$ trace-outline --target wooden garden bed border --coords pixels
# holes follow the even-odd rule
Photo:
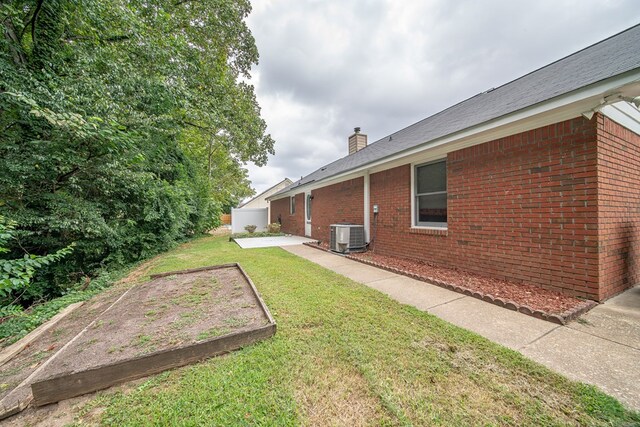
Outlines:
[[[218,355],[232,351],[270,337],[276,333],[276,323],[250,278],[238,263],[227,264],[151,275],[151,279],[175,275],[179,275],[226,268],[237,268],[241,273],[249,285],[262,310],[269,322],[268,324],[251,330],[232,333],[201,342],[170,349],[167,349],[137,357],[76,372],[61,375],[35,382],[31,385],[34,406],[41,406],[102,389],[115,385],[161,372],[170,369],[187,365]]]

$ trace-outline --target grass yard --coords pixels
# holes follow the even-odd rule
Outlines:
[[[107,425],[214,425],[219,426],[258,425],[286,426],[291,425],[436,425],[455,426],[478,425],[548,426],[583,425],[607,426],[640,425],[640,415],[626,410],[615,400],[592,387],[570,381],[511,351],[420,311],[397,303],[382,294],[277,248],[243,250],[223,237],[207,237],[192,242],[164,255],[155,262],[154,273],[230,262],[240,262],[257,286],[279,325],[275,337],[231,354],[153,377],[140,385],[117,392],[105,392],[78,410],[77,424],[100,423]]]

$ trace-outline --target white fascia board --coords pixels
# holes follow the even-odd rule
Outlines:
[[[357,169],[357,170],[330,177],[323,180],[294,187],[285,193],[279,194],[275,197],[270,197],[269,200],[277,200],[291,196],[331,185],[352,179],[363,177],[366,173],[366,169]]]
[[[634,70],[572,92],[458,132],[433,140],[410,149],[328,178],[299,186],[277,197],[278,199],[309,190],[323,187],[354,178],[363,176],[366,171],[373,173],[410,163],[434,160],[449,152],[534,129],[580,116],[584,112],[602,109],[601,105],[606,102],[605,98],[615,94],[630,98],[640,96],[640,70]]]

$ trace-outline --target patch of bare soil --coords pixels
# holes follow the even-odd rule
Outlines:
[[[450,269],[424,262],[396,257],[379,255],[370,252],[350,254],[352,257],[370,261],[384,268],[389,267],[399,270],[410,275],[414,275],[425,281],[430,281],[434,280],[453,285],[475,292],[513,302],[520,306],[524,306],[547,313],[560,315],[578,308],[584,306],[584,300],[573,297],[525,283],[516,283],[480,275],[455,269]]]
[[[75,372],[159,351],[207,340],[234,332],[243,331],[266,325],[269,321],[241,272],[236,268],[225,268],[161,277],[134,287],[107,311],[100,316],[90,327],[59,355],[59,360],[42,378],[50,377],[67,372]]]
[[[100,416],[104,409],[102,406],[96,405],[93,400],[104,394],[106,395],[118,392],[127,394],[149,379],[143,379],[135,380],[128,383],[111,387],[105,390],[90,393],[56,403],[40,407],[35,407],[31,406],[14,416],[1,421],[0,424],[4,427],[22,427],[26,426],[35,427],[60,427],[74,425],[78,416],[82,417],[82,425],[100,425]]]
[[[125,292],[143,279],[153,265],[155,258],[143,263],[133,271],[125,278],[117,282],[109,289],[95,296],[61,320],[52,328],[40,336],[10,360],[0,367],[0,401],[16,387],[80,332],[113,303]],[[28,387],[24,394],[29,395]]]
[[[227,226],[223,225],[215,229],[210,230],[209,233],[210,234],[214,236],[223,236],[230,235],[231,233],[231,228]]]
[[[125,277],[120,280],[116,283],[116,287],[120,286],[126,289],[145,280],[149,274],[151,270],[156,264],[161,257],[161,254],[144,262],[132,271]]]
[[[149,354],[213,340],[223,335],[252,330],[271,323],[252,287],[237,266],[160,277],[133,287],[135,279],[121,282],[119,286],[97,296],[66,317],[3,366],[0,378],[4,400],[2,404],[7,408],[30,397],[30,383],[134,359]],[[20,387],[14,388],[41,366],[40,372]],[[42,365],[50,358],[48,366]]]
[[[43,334],[10,360],[0,367],[0,401],[32,373],[43,364],[117,299],[126,289],[120,288],[110,289],[96,296],[59,321],[55,326]]]
[[[312,357],[308,365],[314,367],[304,375],[296,376],[295,398],[305,426],[327,426],[327,420],[331,420],[330,426],[347,426],[351,427],[389,424],[382,402],[370,391],[366,379],[353,367],[342,362],[321,357]]]

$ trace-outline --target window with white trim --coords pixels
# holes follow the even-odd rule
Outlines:
[[[443,160],[416,166],[414,171],[415,175],[414,186],[414,190],[415,226],[436,227],[446,228],[447,224],[447,194],[446,161]]]
[[[294,215],[296,210],[295,200],[295,196],[291,196],[290,199],[290,215]]]

